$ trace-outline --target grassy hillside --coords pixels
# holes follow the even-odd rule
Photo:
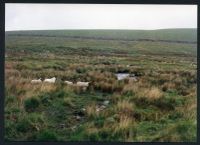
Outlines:
[[[191,42],[196,41],[196,29],[171,29],[169,30],[141,31],[107,30],[86,30],[32,31],[6,32],[5,85],[5,141],[109,141],[132,142],[195,142],[197,139],[197,67],[197,43],[186,43],[181,41]],[[42,79],[56,77],[56,82],[52,84],[43,82],[36,84],[32,84],[30,80],[42,78]],[[134,74],[135,78],[127,78],[123,80],[118,80],[115,73],[125,73]],[[86,89],[75,85],[77,81],[86,81],[91,83]],[[68,85],[63,81],[72,81],[74,85]],[[134,39],[144,39],[135,41],[127,41],[129,38]],[[148,38],[156,41],[143,40]],[[171,40],[169,41],[159,41],[161,40]]]
[[[59,36],[82,37],[87,37],[111,39],[123,39],[128,40],[141,39],[163,40],[181,41],[185,41],[196,42],[197,40],[197,30],[195,29],[163,29],[159,30],[48,30],[28,31],[16,31],[6,32],[6,35],[28,35],[47,36]]]
[[[196,56],[197,54],[197,43],[187,43],[175,42],[180,41],[192,42],[196,41],[196,29],[171,29],[169,30],[153,30],[155,31],[133,30],[130,31],[126,30],[68,30],[34,31],[20,31],[6,32],[6,51],[13,51],[18,52],[22,51],[25,52],[38,53],[42,53],[47,51],[53,53],[61,55],[66,54],[73,54],[98,55],[102,54],[107,55],[117,54],[122,55],[122,54],[131,55],[147,54],[166,55],[170,55],[175,54],[179,55]],[[143,39],[142,41],[125,41],[129,39]],[[147,41],[143,38],[150,38],[156,41]],[[158,41],[166,39],[171,41],[169,42]],[[103,38],[103,40],[98,38]]]

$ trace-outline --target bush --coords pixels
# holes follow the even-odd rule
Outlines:
[[[55,95],[54,97],[63,98],[65,95],[65,91],[61,90],[56,90]]]
[[[17,100],[15,96],[7,96],[6,95],[5,100],[6,105],[10,103],[12,103]]]
[[[98,133],[94,132],[96,133],[92,133],[88,135],[89,141],[96,141],[100,140]]]
[[[39,114],[35,113],[31,113],[29,114],[28,114],[25,116],[20,120],[19,121],[16,126],[16,129],[21,132],[26,132],[34,130],[38,130],[42,128],[43,126],[44,128],[44,124],[45,122],[43,116]]]
[[[77,68],[76,71],[78,73],[85,73],[86,72],[86,68]]]
[[[47,130],[43,130],[37,134],[36,139],[38,141],[58,141],[58,137],[57,136],[53,131]]]
[[[24,103],[24,107],[27,112],[31,112],[35,111],[37,107],[38,107],[40,103],[38,98],[34,97],[26,99]]]
[[[103,127],[105,119],[104,117],[97,117],[95,120],[94,125],[99,128]]]
[[[51,98],[49,94],[47,93],[48,94],[44,94],[40,96],[41,102],[44,106],[46,106],[50,105],[51,101]]]
[[[26,118],[23,119],[17,123],[16,127],[17,131],[22,132],[27,132],[31,130],[31,125],[30,121]]]
[[[154,105],[161,109],[171,111],[169,110],[174,110],[175,108],[174,104],[172,104],[171,100],[163,98],[162,99],[156,100],[154,103]]]

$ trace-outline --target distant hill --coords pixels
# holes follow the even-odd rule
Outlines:
[[[178,41],[183,42],[189,42],[196,43],[197,41],[197,29],[189,28],[184,28],[182,29],[169,29],[149,30],[42,30],[22,31],[8,31],[6,32],[6,36],[36,36],[43,37],[41,36],[50,37],[64,37],[75,38],[96,39],[109,39],[113,40],[117,39],[122,40],[130,40],[153,41],[158,41],[156,40],[163,41],[170,41],[174,42]]]

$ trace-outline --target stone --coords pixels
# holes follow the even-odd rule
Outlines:
[[[109,104],[109,100],[105,100],[103,103],[104,105],[108,105]]]

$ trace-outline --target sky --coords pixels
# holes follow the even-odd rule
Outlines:
[[[5,27],[6,31],[19,30],[34,30],[69,29],[137,29],[152,30],[156,29],[177,28],[197,28],[197,5],[137,5],[133,4],[129,5],[121,4],[14,4],[10,3],[6,4],[5,21]]]

